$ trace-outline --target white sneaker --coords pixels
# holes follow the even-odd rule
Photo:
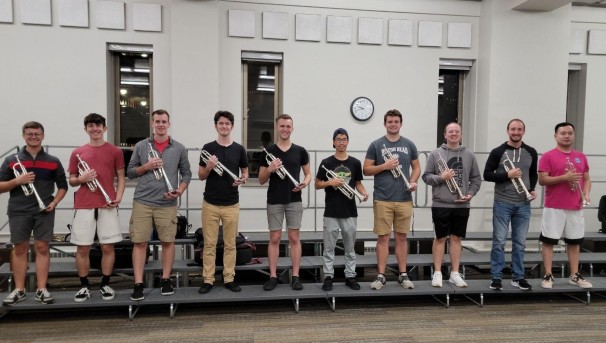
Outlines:
[[[432,279],[432,286],[435,287],[442,287],[442,273],[440,272],[434,272]]]
[[[87,287],[83,287],[75,294],[74,299],[74,301],[80,303],[80,302],[84,302],[90,298],[90,289]]]
[[[375,290],[379,290],[386,284],[386,280],[383,274],[378,274],[376,279],[371,284],[371,289]]]
[[[403,288],[408,289],[412,289],[414,288],[414,284],[412,282],[409,278],[407,274],[408,273],[400,273],[399,278],[398,276],[398,281]]]
[[[100,292],[103,300],[110,300],[114,299],[115,295],[115,291],[108,285],[105,285],[100,288]]]
[[[568,284],[575,285],[585,289],[592,288],[592,284],[589,281],[585,280],[578,272],[573,275],[572,274],[569,278]]]
[[[551,289],[553,286],[554,280],[552,274],[546,274],[543,279],[541,283],[541,287],[547,289]]]
[[[451,272],[449,280],[449,283],[453,284],[458,287],[467,287],[467,286],[466,282],[462,279],[461,274],[458,272]]]

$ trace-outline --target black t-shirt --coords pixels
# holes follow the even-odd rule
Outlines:
[[[286,151],[283,151],[275,144],[265,149],[269,152],[281,160],[283,165],[291,176],[296,180],[299,181],[302,166],[309,164],[309,155],[305,148],[294,144]],[[270,175],[267,196],[267,204],[286,204],[302,201],[301,192],[292,192],[295,186],[287,175],[282,180],[275,171]],[[269,167],[264,153],[261,162],[263,167]]]
[[[316,178],[322,181],[327,181],[328,179],[326,170],[321,165],[334,172],[339,176],[344,179],[346,183],[354,189],[356,181],[361,181],[363,178],[361,163],[358,159],[350,156],[345,160],[341,161],[334,156],[330,156],[322,161],[316,174]],[[356,197],[349,199],[339,190],[330,186],[325,189],[325,209],[324,216],[332,218],[342,218],[357,217]]]
[[[204,199],[209,203],[214,205],[223,206],[233,205],[239,202],[239,194],[238,187],[232,186],[234,180],[225,171],[221,177],[213,169],[206,180],[204,195]],[[212,155],[215,155],[220,163],[226,168],[238,177],[240,176],[240,168],[248,168],[248,162],[247,155],[243,146],[234,142],[228,146],[223,146],[214,141],[204,145],[202,148]],[[199,165],[206,168],[206,165],[200,157]]]

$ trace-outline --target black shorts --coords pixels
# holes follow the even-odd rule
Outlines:
[[[470,211],[470,208],[438,208],[432,207],[432,218],[434,223],[435,235],[437,239],[442,238],[452,234],[462,238],[464,238],[466,234],[466,229]]]

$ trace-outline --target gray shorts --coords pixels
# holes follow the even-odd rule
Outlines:
[[[55,211],[47,212],[25,215],[9,215],[9,223],[11,238],[11,242],[14,244],[18,244],[29,240],[33,232],[34,240],[50,242],[53,237],[53,233],[55,218]]]
[[[301,225],[303,210],[302,202],[294,202],[287,204],[267,204],[267,210],[268,226],[270,231],[282,230],[284,221],[286,217],[286,227],[289,229],[300,229]]]

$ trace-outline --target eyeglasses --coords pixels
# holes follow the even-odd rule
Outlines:
[[[337,138],[333,140],[338,143],[346,142],[349,140],[346,138]]]
[[[35,137],[37,138],[42,136],[44,134],[42,133],[33,133],[29,132],[31,133],[25,133],[24,136],[29,137]]]

